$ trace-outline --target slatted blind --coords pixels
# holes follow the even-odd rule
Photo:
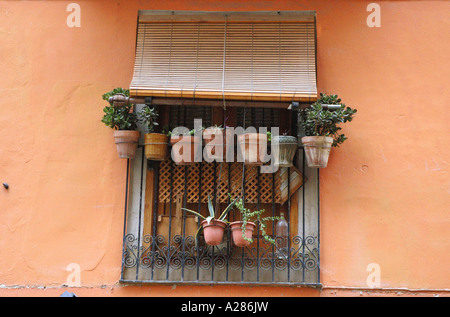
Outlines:
[[[134,96],[145,96],[199,98],[235,100],[286,101],[314,101],[317,97],[316,78],[315,16],[302,15],[301,18],[284,17],[280,19],[276,15],[262,18],[257,16],[248,17],[221,14],[209,19],[206,15],[198,19],[191,14],[188,18],[178,17],[167,18],[152,16],[140,15],[138,26],[135,64],[133,77],[130,87],[130,93]]]

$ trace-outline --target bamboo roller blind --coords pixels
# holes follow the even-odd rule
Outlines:
[[[146,96],[219,99],[229,100],[290,101],[313,101],[317,98],[316,75],[315,19],[313,15],[304,15],[295,18],[291,16],[243,16],[237,15],[194,16],[152,16],[140,15],[138,26],[135,64],[133,77],[130,87],[130,93],[134,96]]]

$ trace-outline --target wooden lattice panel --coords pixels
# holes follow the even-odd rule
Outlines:
[[[159,183],[159,202],[164,203],[170,202],[172,188],[172,201],[179,195],[183,195],[186,187],[187,199],[188,203],[199,203],[199,192],[201,192],[201,203],[207,203],[208,196],[213,197],[216,190],[216,198],[220,203],[228,203],[228,193],[237,198],[242,196],[242,182],[243,168],[242,163],[238,162],[228,163],[196,163],[192,165],[185,166],[177,165],[169,159],[162,162],[160,166]],[[258,166],[245,166],[245,199],[247,203],[256,203],[258,200],[258,181],[259,187],[260,203],[272,203],[273,199],[273,194],[275,194],[275,203],[282,204],[287,201],[288,197],[287,188],[287,168],[279,168],[275,175],[271,173],[259,173],[259,181],[258,178]],[[303,176],[297,168],[291,166],[290,171],[290,196],[294,193],[302,186],[303,180]],[[230,172],[227,170],[231,168]]]

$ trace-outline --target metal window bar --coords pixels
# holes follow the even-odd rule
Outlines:
[[[303,149],[299,146],[299,168],[303,175],[304,182],[298,193],[300,201],[297,205],[298,220],[302,224],[297,226],[301,234],[291,236],[291,199],[287,200],[286,218],[288,222],[287,254],[282,253],[277,246],[263,240],[258,229],[252,245],[244,248],[233,246],[229,227],[220,246],[207,246],[201,236],[197,238],[186,234],[186,211],[182,215],[182,235],[172,234],[174,193],[173,180],[174,163],[170,162],[170,200],[168,204],[169,231],[166,237],[159,234],[158,220],[160,162],[148,162],[146,167],[143,146],[139,144],[136,159],[127,161],[127,174],[125,204],[123,250],[121,277],[121,283],[163,283],[274,285],[292,285],[320,287],[319,194],[319,171],[306,168]],[[143,235],[144,193],[146,168],[153,169],[153,200],[152,231],[150,235]],[[215,207],[217,198],[217,175],[220,163],[201,162],[196,164],[199,177],[197,211],[202,212],[202,195],[205,179],[202,173],[209,163],[213,165],[213,198]],[[275,201],[275,174],[272,174],[272,202],[266,205],[271,207],[271,215],[275,217],[281,209]],[[257,195],[256,208],[261,208],[260,191],[260,172],[257,171]],[[187,206],[187,197],[188,185],[186,180],[184,186],[183,207]],[[228,188],[230,188],[232,163],[222,163],[228,165]],[[229,214],[229,220],[239,220],[239,212]],[[275,237],[275,222],[272,222],[272,237],[278,241],[281,237]],[[264,116],[264,121],[269,121],[273,124],[274,116]],[[245,165],[243,165],[243,185],[247,176]],[[245,201],[247,187],[243,186],[242,196]],[[184,166],[185,181],[190,167]],[[290,188],[290,177],[287,178],[288,193]],[[252,111],[253,120],[258,120]],[[311,178],[315,178],[315,182],[310,184]]]

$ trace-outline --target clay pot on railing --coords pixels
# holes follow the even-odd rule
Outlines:
[[[158,133],[150,133],[144,135],[145,155],[148,160],[161,161],[165,160],[167,158],[168,150],[167,152],[168,146],[168,137],[166,134]]]
[[[201,149],[202,151],[201,143],[202,141],[200,137],[194,136],[188,135],[190,136],[183,135],[178,136],[171,136],[170,142],[172,146],[172,153],[171,153],[173,161],[178,165],[190,165],[195,164],[195,159],[200,155],[201,157]],[[184,151],[187,150],[187,152]]]
[[[237,135],[237,142],[244,160],[244,164],[248,165],[252,165],[259,166],[264,164],[265,155],[267,154],[267,149],[268,139],[267,134],[263,133],[245,133],[247,134]]]
[[[114,130],[113,134],[119,158],[127,158],[131,159],[135,157],[137,147],[140,136],[140,132],[133,130]]]
[[[215,161],[222,162],[226,162],[226,131],[224,128],[214,127],[204,129],[203,133],[204,147],[204,152],[205,160],[209,162]]]
[[[232,234],[233,242],[236,246],[241,247],[245,247],[251,244],[253,232],[256,228],[256,224],[252,222],[247,222],[245,228],[245,233],[243,236],[243,228],[242,230],[243,222],[241,221],[238,221],[230,223],[230,227]],[[244,238],[245,235],[247,239]]]
[[[271,139],[271,147],[274,158],[274,165],[281,167],[293,167],[293,160],[298,148],[298,142],[296,137],[292,136],[281,135],[279,136],[273,136]]]
[[[325,168],[327,165],[330,152],[333,142],[333,138],[325,136],[306,136],[301,139],[304,147],[305,154],[306,160],[308,167],[313,168]]]
[[[203,228],[204,237],[206,244],[213,246],[217,246],[218,245],[222,242],[225,230],[227,227],[227,223],[223,221],[214,219],[211,219],[208,225],[207,219],[202,221],[201,224]]]

